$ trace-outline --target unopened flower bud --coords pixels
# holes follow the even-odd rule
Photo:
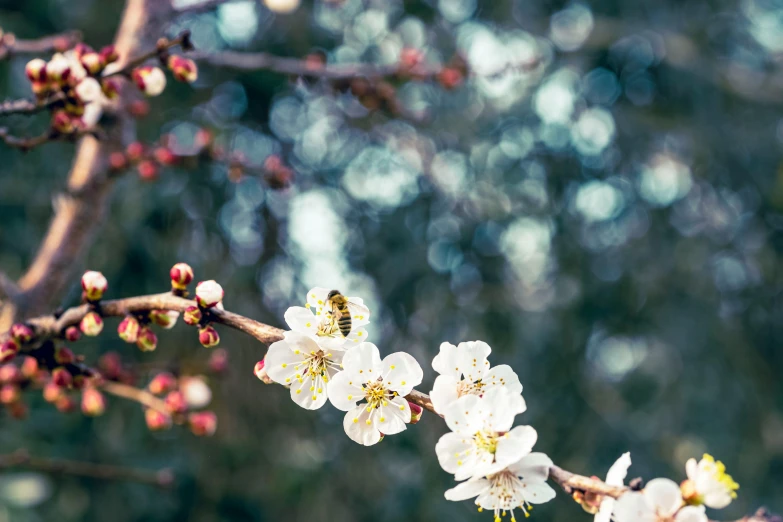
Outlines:
[[[211,436],[216,432],[217,426],[217,418],[214,412],[208,411],[190,413],[188,417],[188,422],[192,433],[197,436]]]
[[[183,315],[183,319],[186,324],[194,326],[199,324],[203,316],[201,310],[196,306],[189,306],[185,311]]]
[[[0,403],[7,405],[17,401],[21,398],[21,392],[19,387],[15,384],[4,384],[0,389]]]
[[[154,150],[153,154],[157,162],[162,165],[167,166],[175,165],[178,161],[179,157],[173,153],[171,149],[167,147],[158,147]]]
[[[25,356],[20,369],[20,371],[22,376],[27,379],[31,380],[35,379],[39,371],[39,367],[38,362],[36,358],[29,356]]]
[[[50,403],[54,403],[63,395],[64,391],[62,387],[58,385],[53,381],[50,381],[44,386],[43,391],[43,396],[46,401]]]
[[[212,352],[209,359],[208,364],[209,368],[212,373],[218,374],[222,373],[226,371],[228,367],[228,352],[224,349],[217,349]]]
[[[13,359],[20,350],[20,344],[15,339],[11,338],[0,344],[0,363],[4,363],[9,361]]]
[[[180,312],[169,310],[152,310],[149,315],[151,322],[164,328],[165,329],[170,329],[174,327],[180,315]]]
[[[77,326],[70,326],[66,328],[64,334],[64,338],[70,342],[74,342],[78,341],[81,337],[81,332]]]
[[[68,59],[63,55],[58,53],[53,56],[46,66],[47,79],[51,82],[56,83],[62,83],[67,80],[71,72],[70,63]]]
[[[448,90],[454,89],[461,85],[463,81],[463,75],[461,71],[457,69],[449,67],[444,67],[438,72],[437,77],[438,81],[441,85],[443,87]]]
[[[213,280],[199,282],[195,291],[198,304],[203,308],[210,308],[215,306],[222,301],[224,294],[223,287]]]
[[[93,417],[102,415],[105,411],[106,405],[105,397],[100,391],[93,387],[88,387],[83,390],[82,394],[81,409],[84,415],[91,416]]]
[[[603,496],[593,492],[585,492],[577,490],[572,494],[572,498],[579,504],[580,504],[583,510],[588,513],[594,515],[599,511],[601,503],[604,497]],[[594,476],[591,479],[600,480],[598,477]]]
[[[20,420],[26,418],[28,414],[28,406],[21,400],[17,401],[7,405],[6,408],[10,416],[15,419]]]
[[[136,317],[129,315],[122,320],[118,326],[118,334],[121,339],[127,343],[134,343],[137,341],[140,329],[140,325]]]
[[[89,103],[98,99],[102,94],[102,89],[100,83],[94,78],[90,77],[86,77],[79,82],[74,89],[74,91],[79,100],[84,103]]]
[[[274,381],[270,378],[265,369],[265,360],[261,360],[256,363],[254,369],[254,373],[258,379],[266,384],[270,384]]]
[[[38,82],[36,81],[31,83],[31,90],[37,97],[42,98],[50,92],[51,88],[49,84],[45,82]]]
[[[55,405],[58,410],[63,413],[68,413],[73,412],[76,408],[76,404],[73,398],[66,394],[62,394],[55,402]]]
[[[214,139],[213,133],[209,129],[200,128],[196,133],[194,140],[195,145],[198,149],[202,149],[210,146]]]
[[[55,352],[54,356],[55,362],[59,365],[64,365],[71,364],[75,361],[75,357],[73,352],[67,347],[63,346],[59,346],[55,348]]]
[[[45,82],[48,80],[46,70],[47,63],[43,60],[39,58],[35,58],[27,63],[25,69],[25,73],[28,79],[32,82]]]
[[[101,299],[108,286],[108,282],[101,272],[93,271],[86,271],[82,277],[81,282],[82,288],[87,299],[91,301],[96,301]]]
[[[152,431],[159,431],[168,429],[172,426],[172,421],[170,416],[157,410],[149,408],[145,412],[145,420],[148,428]]]
[[[100,53],[101,60],[104,66],[114,62],[119,59],[119,55],[114,45],[109,45],[101,49]]]
[[[139,331],[136,343],[139,349],[144,352],[154,351],[156,349],[158,340],[156,335],[148,326],[142,326]]]
[[[145,150],[144,145],[140,142],[136,141],[131,143],[127,146],[126,153],[128,159],[133,162],[138,161],[144,156]]]
[[[410,424],[415,424],[419,422],[423,415],[424,409],[419,405],[408,401],[411,413],[411,417]]]
[[[110,100],[117,99],[119,96],[120,87],[118,82],[110,78],[106,79],[101,79],[101,86],[104,96]]]
[[[138,164],[137,169],[138,173],[141,179],[145,181],[153,181],[158,178],[159,170],[158,166],[154,162],[150,160],[143,160]]]
[[[212,390],[203,378],[199,376],[187,376],[181,378],[179,382],[179,389],[183,394],[186,402],[189,409],[198,409],[206,407],[211,401],[212,397]]]
[[[142,118],[147,116],[150,111],[150,107],[149,103],[145,100],[133,100],[128,106],[128,110],[130,114],[136,118]]]
[[[0,367],[0,383],[5,384],[15,383],[21,380],[23,376],[19,368],[14,364],[6,364]]]
[[[172,414],[177,413],[183,413],[187,411],[188,407],[184,396],[182,392],[178,391],[171,391],[165,397],[164,401],[168,409]]]
[[[179,262],[170,269],[170,275],[172,288],[179,290],[185,290],[192,281],[194,277],[194,273],[192,268],[188,264]]]
[[[94,51],[92,47],[82,42],[78,42],[73,48],[73,55],[78,61],[82,56],[86,54]]]
[[[199,329],[199,341],[203,346],[207,348],[211,348],[218,345],[220,341],[219,335],[217,331],[214,327],[208,325]]]
[[[25,344],[31,341],[33,337],[34,333],[31,327],[25,324],[18,323],[12,325],[10,329],[10,335],[21,344]]]
[[[142,66],[133,70],[131,74],[133,80],[139,89],[146,95],[151,97],[160,95],[166,87],[166,78],[164,73],[160,68],[152,66]]]
[[[73,378],[71,373],[67,369],[63,367],[56,367],[52,372],[52,382],[56,385],[62,388],[67,388],[71,386],[73,382]]]
[[[686,504],[693,505],[700,505],[702,502],[699,493],[696,488],[696,484],[690,479],[686,479],[681,483],[680,488],[682,497]]]
[[[99,335],[103,328],[103,321],[101,317],[97,312],[91,311],[86,314],[82,319],[79,325],[79,327],[83,334],[92,337]]]
[[[167,62],[167,66],[172,72],[175,79],[181,82],[193,83],[198,78],[198,70],[194,61],[177,55],[170,55]]]
[[[77,375],[73,377],[72,388],[79,390],[80,390],[86,386],[87,382],[87,378],[83,375]]]
[[[122,363],[118,353],[114,351],[103,354],[98,361],[98,366],[104,376],[110,379],[114,379],[119,375],[122,370]]]
[[[420,66],[424,59],[422,51],[415,48],[403,48],[400,54],[399,61],[399,65],[401,72],[408,73]]]
[[[126,155],[122,152],[116,151],[111,153],[109,157],[109,164],[112,171],[120,171],[125,169],[128,165],[128,161]]]
[[[101,72],[105,65],[99,53],[92,51],[94,52],[88,52],[84,54],[80,57],[80,62],[89,75],[96,75]]]
[[[61,109],[56,111],[52,115],[51,124],[51,128],[55,131],[61,134],[71,134],[77,130],[77,125],[74,117],[65,110]]]
[[[150,392],[155,395],[161,395],[169,392],[175,389],[177,385],[177,380],[170,372],[161,372],[154,376],[148,386]]]

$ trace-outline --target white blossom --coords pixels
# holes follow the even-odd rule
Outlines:
[[[519,460],[530,452],[537,439],[537,432],[531,426],[521,426],[511,429],[515,416],[526,409],[521,396],[512,394],[502,388],[496,388],[487,392],[481,397],[474,395],[463,396],[451,404],[444,413],[444,419],[452,432],[442,436],[436,446],[436,453],[443,469],[455,475],[456,480],[488,476]]]
[[[507,389],[511,394],[521,394],[522,386],[516,373],[507,365],[501,365],[491,368],[487,358],[491,351],[490,346],[482,341],[462,342],[457,346],[445,342],[441,344],[439,353],[433,360],[432,364],[433,368],[439,375],[435,380],[430,396],[434,407],[437,412],[443,414],[448,406],[462,396],[467,395],[480,395],[490,390],[498,387]]]
[[[215,307],[217,305],[221,302],[224,296],[224,292],[222,286],[213,280],[199,282],[195,291],[197,300],[200,306],[207,308]]]
[[[501,520],[501,513],[510,512],[511,522],[515,522],[514,509],[521,509],[527,518],[532,504],[541,504],[549,501],[555,497],[555,491],[546,483],[552,462],[544,453],[530,453],[515,463],[489,476],[471,479],[445,492],[445,498],[454,502],[476,497],[475,504],[482,509],[493,510],[496,521]]]
[[[328,388],[329,399],[336,408],[346,412],[343,424],[347,435],[357,443],[367,446],[377,444],[383,435],[391,435],[404,431],[411,418],[411,412],[409,404],[405,397],[417,385],[421,383],[424,374],[417,361],[409,354],[402,352],[390,354],[381,361],[378,349],[374,344],[366,342],[346,352],[343,361],[344,371],[335,376]]]
[[[724,464],[706,453],[699,462],[692,458],[686,462],[686,473],[694,488],[698,497],[696,500],[710,508],[719,509],[728,506],[736,496],[736,490],[740,487],[726,472]]]
[[[327,385],[340,370],[345,352],[339,348],[327,349],[319,346],[314,339],[295,331],[284,332],[284,339],[271,345],[265,358],[264,368],[268,376],[277,383],[289,386],[292,400],[303,408],[313,410],[322,407],[327,399]]]
[[[179,387],[184,396],[185,401],[190,409],[198,409],[206,407],[211,401],[212,397],[212,392],[210,388],[203,377],[199,376],[188,376],[180,378]]]
[[[363,326],[369,323],[369,312],[365,309],[357,314],[353,309],[351,318],[352,326],[350,334],[346,337],[332,327],[332,319],[326,307],[328,299],[329,289],[317,287],[310,290],[307,294],[305,307],[290,307],[286,312],[284,317],[287,324],[292,330],[315,338],[320,345],[326,348],[342,347],[348,343],[359,343],[367,340],[368,335]],[[348,301],[364,307],[362,298],[357,297],[347,297]]]
[[[650,481],[642,492],[628,492],[621,496],[614,505],[613,518],[615,522],[709,522],[703,506],[685,506],[679,486],[674,481],[664,478],[659,478]]]
[[[98,81],[94,78],[90,77],[83,78],[76,86],[75,89],[76,94],[81,101],[85,103],[93,102],[102,96],[102,89]]]
[[[630,452],[626,452],[618,458],[608,471],[605,482],[609,485],[614,486],[623,486],[629,468],[631,464]],[[606,496],[602,499],[598,513],[594,516],[594,522],[610,522],[615,501],[612,497]]]

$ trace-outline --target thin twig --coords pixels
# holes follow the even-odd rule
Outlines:
[[[0,116],[16,114],[33,114],[41,111],[64,99],[64,94],[60,92],[42,100],[29,100],[25,99],[13,100],[6,100],[0,104]]]
[[[35,39],[20,39],[10,33],[5,34],[0,41],[0,59],[5,59],[18,54],[31,54],[44,53],[54,51],[62,52],[72,47],[82,39],[82,35],[80,31],[71,31]]]
[[[152,485],[165,488],[170,487],[175,479],[170,468],[164,468],[157,471],[137,469],[106,465],[73,460],[59,459],[48,459],[31,456],[27,450],[21,449],[12,453],[0,456],[0,470],[6,470],[14,468],[24,468],[49,473],[73,475],[103,480],[112,480],[129,481]]]
[[[8,129],[4,127],[0,127],[0,138],[7,146],[14,148],[18,148],[25,152],[35,147],[56,139],[59,137],[49,130],[42,134],[37,136],[25,138],[15,136],[10,134]]]
[[[141,389],[122,383],[111,381],[105,381],[100,384],[100,387],[109,394],[137,402],[143,406],[156,410],[167,415],[171,414],[164,401],[146,390]]]
[[[130,61],[125,65],[119,69],[103,74],[102,77],[107,78],[120,75],[128,77],[133,69],[143,64],[148,60],[154,58],[159,57],[168,50],[177,46],[181,46],[186,51],[190,50],[193,46],[190,42],[190,30],[184,30],[175,38],[171,40],[163,38],[158,41],[155,49],[144,54]]]

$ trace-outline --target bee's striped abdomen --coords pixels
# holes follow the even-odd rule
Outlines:
[[[351,315],[350,311],[347,306],[339,310],[341,315],[337,323],[341,333],[345,338],[350,334],[352,327]]]

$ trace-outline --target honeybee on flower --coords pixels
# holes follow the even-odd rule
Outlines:
[[[348,342],[357,343],[367,341],[367,331],[362,327],[369,323],[370,312],[360,297],[346,297],[338,291],[319,287],[315,287],[308,292],[305,307],[290,307],[286,312],[284,317],[286,322],[292,330],[307,335],[316,339],[319,345],[327,349],[343,347]]]

